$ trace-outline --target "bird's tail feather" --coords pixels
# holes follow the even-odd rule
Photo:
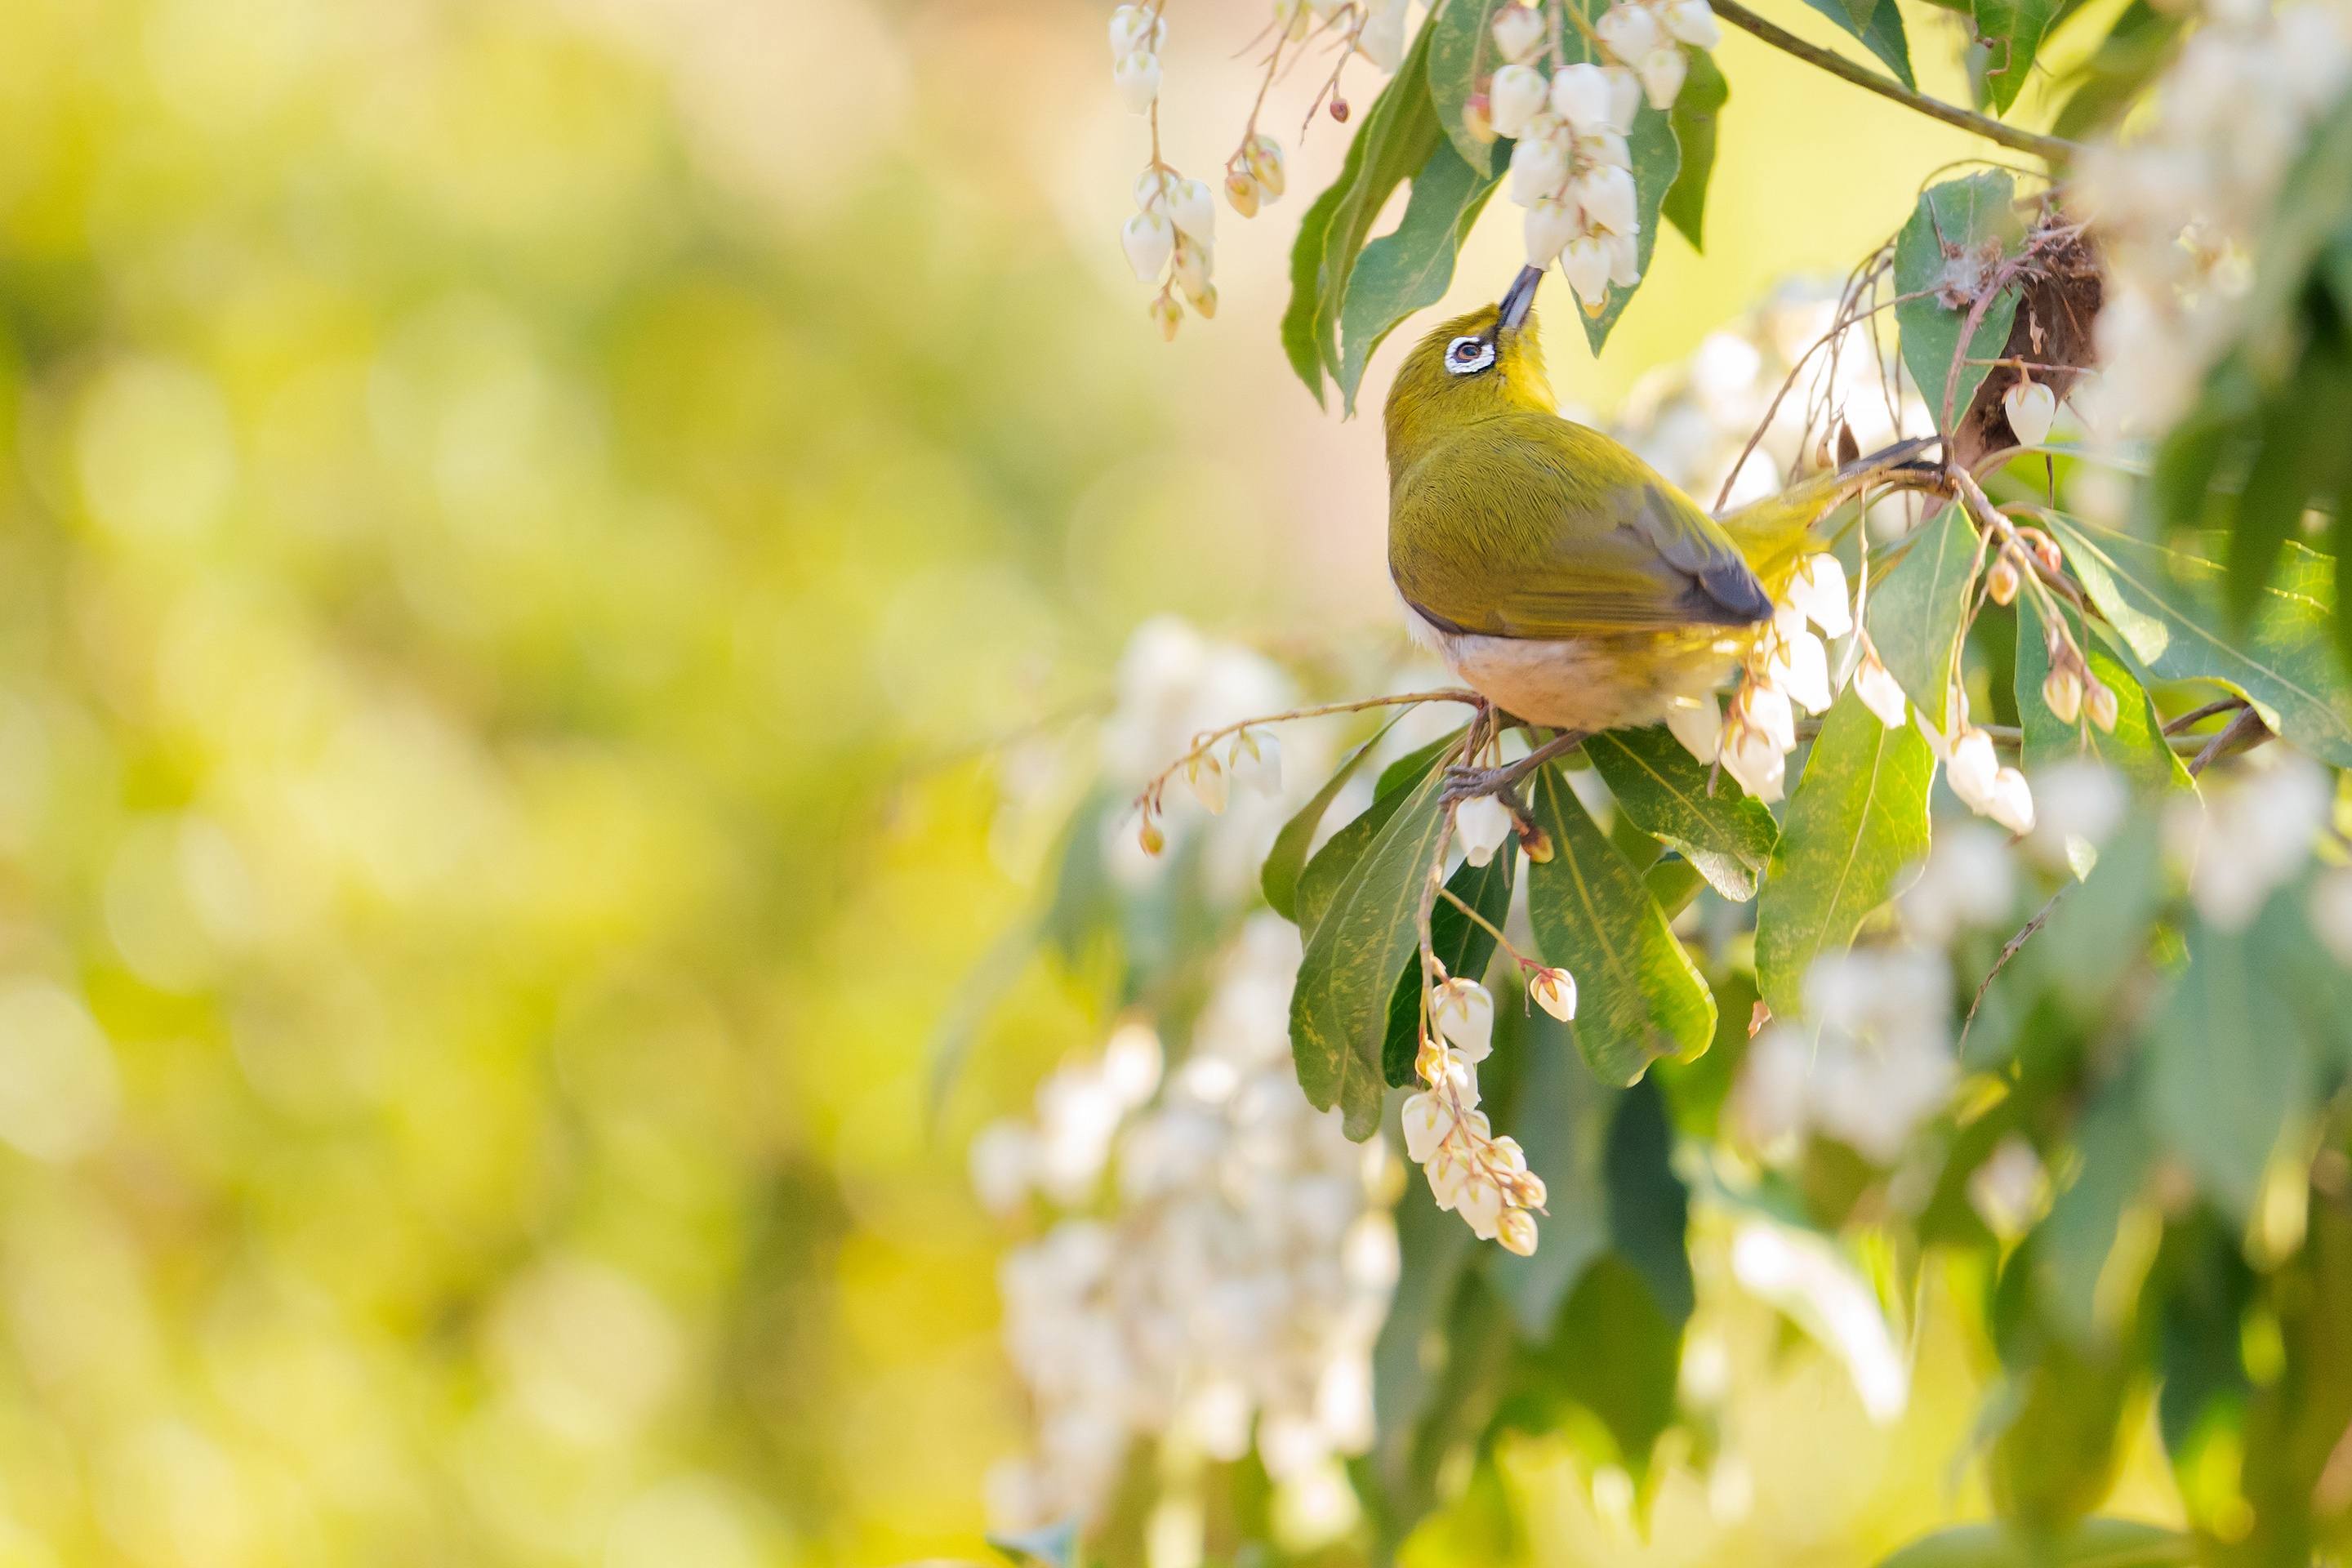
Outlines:
[[[1923,458],[1940,443],[1933,437],[1902,442],[1800,481],[1780,493],[1730,512],[1718,520],[1776,601],[1813,537],[1813,528],[1839,504],[1868,487],[1913,477],[1921,484],[1942,472],[1942,464]]]

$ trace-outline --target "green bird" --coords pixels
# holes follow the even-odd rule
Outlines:
[[[1933,441],[1906,442],[1812,479],[1717,521],[1618,440],[1559,416],[1542,364],[1531,305],[1543,271],[1526,268],[1499,303],[1445,322],[1416,344],[1400,369],[1384,408],[1391,488],[1389,556],[1391,577],[1414,622],[1463,682],[1518,719],[1579,734],[1662,722],[1675,708],[1708,700],[1774,614],[1774,603],[1812,542],[1811,527],[1839,501],[1874,481],[1915,482],[1937,470],[1916,460]]]

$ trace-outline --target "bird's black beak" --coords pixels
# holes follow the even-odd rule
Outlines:
[[[1502,298],[1498,307],[1498,330],[1516,330],[1520,327],[1531,308],[1537,289],[1544,276],[1544,268],[1529,266],[1524,268]]]

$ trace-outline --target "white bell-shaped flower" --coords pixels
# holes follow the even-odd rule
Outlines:
[[[1495,74],[1488,90],[1490,123],[1499,137],[1518,138],[1528,121],[1545,106],[1549,89],[1543,75],[1528,65],[1514,63],[1500,68]],[[1514,170],[1517,168],[1517,154],[1515,151]]]
[[[1188,784],[1203,805],[1213,815],[1222,815],[1227,806],[1229,788],[1227,776],[1213,754],[1204,752],[1191,759],[1186,764],[1185,774]]]
[[[1621,288],[1632,288],[1641,280],[1638,235],[1631,230],[1609,236],[1604,243],[1609,263],[1609,281]]]
[[[1139,115],[1148,111],[1157,98],[1161,76],[1160,61],[1156,54],[1139,49],[1118,57],[1114,65],[1114,82],[1121,100],[1130,112]]]
[[[1215,212],[1212,192],[1204,181],[1183,177],[1171,183],[1168,199],[1168,216],[1182,234],[1204,245],[1213,241]]]
[[[1638,226],[1637,194],[1631,172],[1614,167],[1600,167],[1589,171],[1577,178],[1570,189],[1590,226],[1613,236],[1633,234]]]
[[[1753,728],[1726,724],[1726,742],[1718,755],[1723,768],[1755,799],[1770,804],[1783,798],[1785,775],[1785,753],[1768,735]]]
[[[2000,766],[1990,734],[1980,729],[1969,726],[1949,742],[1947,773],[1948,783],[1962,803],[1979,815],[1989,815]]]
[[[1125,4],[1112,13],[1108,29],[1109,47],[1114,60],[1136,52],[1156,53],[1164,42],[1166,25],[1164,16],[1154,15],[1149,7]]]
[[[1549,102],[1552,112],[1580,134],[1613,128],[1612,118],[1612,89],[1608,77],[1600,67],[1581,61],[1557,71],[1550,81]]]
[[[1613,65],[1605,68],[1612,89],[1611,126],[1620,133],[1629,133],[1643,101],[1643,90],[1637,75],[1626,65]]]
[[[1691,701],[1678,703],[1669,709],[1665,722],[1670,732],[1702,763],[1712,763],[1717,758],[1722,722],[1719,701],[1710,693]]]
[[[1782,638],[1767,666],[1774,683],[1796,705],[1815,715],[1826,711],[1832,701],[1826,650],[1822,641],[1810,631],[1801,629]]]
[[[1748,726],[1765,736],[1783,753],[1794,749],[1796,742],[1793,714],[1787,695],[1770,685],[1751,683],[1741,691],[1735,706]]]
[[[1431,993],[1432,1023],[1465,1061],[1472,1065],[1483,1060],[1490,1053],[1493,1016],[1492,995],[1477,982],[1458,975],[1437,985]]]
[[[1581,229],[1578,209],[1572,202],[1547,195],[1528,207],[1524,228],[1528,265],[1540,268],[1549,267]]]
[[[1907,711],[1906,699],[1899,685],[1872,649],[1866,649],[1853,677],[1854,689],[1864,704],[1889,729],[1898,728],[1906,721]]]
[[[1638,4],[1619,4],[1601,16],[1594,29],[1615,59],[1635,67],[1664,40],[1664,31],[1655,15],[1645,5]]]
[[[1669,34],[1678,41],[1699,48],[1712,50],[1721,42],[1720,27],[1706,0],[1673,0],[1664,8],[1664,24]]]
[[[1670,110],[1676,100],[1687,74],[1688,63],[1680,46],[1668,42],[1650,51],[1637,61],[1635,68],[1648,101],[1653,108],[1661,110]]]
[[[1401,1107],[1401,1124],[1409,1156],[1415,1163],[1427,1164],[1454,1129],[1454,1116],[1442,1095],[1425,1091],[1410,1096]]]
[[[1533,6],[1515,3],[1506,5],[1497,11],[1492,25],[1492,32],[1498,50],[1506,61],[1511,64],[1522,64],[1534,56],[1544,45],[1547,34],[1546,25],[1540,13]]]
[[[1176,235],[1174,227],[1166,217],[1157,213],[1144,212],[1129,218],[1122,230],[1122,243],[1130,265],[1140,281],[1158,282],[1173,255]]]
[[[1482,795],[1462,802],[1455,809],[1455,831],[1469,864],[1483,868],[1490,863],[1496,849],[1514,837],[1516,826],[1507,809],[1492,795]]]
[[[1845,574],[1836,556],[1824,552],[1813,555],[1800,565],[1792,578],[1787,595],[1788,603],[1801,611],[1827,637],[1837,638],[1851,631],[1853,625]]]
[[[1550,1016],[1564,1022],[1572,1020],[1576,1015],[1578,993],[1574,978],[1564,969],[1546,968],[1534,974],[1528,982],[1529,995]]]
[[[1515,146],[1511,165],[1512,200],[1524,206],[1531,206],[1541,198],[1559,195],[1568,179],[1570,165],[1568,152],[1551,138],[1525,134]]]
[[[1381,71],[1392,74],[1401,65],[1405,47],[1404,30],[1406,20],[1402,5],[1396,5],[1375,11],[1366,21],[1358,34],[1356,47]]]
[[[2021,380],[2003,395],[2003,406],[2012,431],[2021,444],[2028,447],[2040,446],[2046,442],[2055,416],[2057,401],[2052,388],[2041,383]]]
[[[1189,298],[1198,300],[1208,292],[1213,263],[1213,248],[1180,233],[1174,249],[1173,280]]]
[[[1609,281],[1610,257],[1601,238],[1588,235],[1570,243],[1562,253],[1559,262],[1569,283],[1589,313],[1597,314],[1603,307]]]
[[[1234,782],[1267,796],[1279,795],[1282,785],[1281,745],[1278,737],[1269,731],[1250,729],[1240,731],[1234,739],[1229,751],[1228,770]]]

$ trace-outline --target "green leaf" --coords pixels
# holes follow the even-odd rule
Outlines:
[[[1504,62],[1491,37],[1491,17],[1503,0],[1459,0],[1445,6],[1429,26],[1434,31],[1429,47],[1427,77],[1431,100],[1441,126],[1460,158],[1477,176],[1497,176],[1507,168],[1511,144],[1508,141],[1478,141],[1467,129],[1463,115],[1466,102]]]
[[[1299,885],[1313,838],[1329,805],[1369,755],[1401,719],[1401,714],[1385,724],[1379,732],[1351,752],[1314,795],[1280,830],[1261,869],[1261,887],[1269,907],[1294,922],[1298,922]]]
[[[2147,0],[2132,0],[2074,80],[2076,84],[2052,126],[2052,135],[2078,141],[2116,121],[2171,55],[2171,47],[2187,16],[2179,10],[2157,8]]]
[[[1392,1522],[1402,1530],[1431,1505],[1426,1498],[1412,1509],[1414,1440],[1432,1407],[1444,1363],[1431,1354],[1432,1343],[1442,1346],[1465,1268],[1478,1256],[1476,1240],[1458,1214],[1437,1209],[1425,1180],[1414,1173],[1394,1208],[1401,1259],[1398,1280],[1373,1352],[1376,1434],[1372,1460],[1391,1509],[1409,1517]]]
[[[2140,1117],[2137,1084],[2126,1077],[2104,1085],[2077,1126],[2074,1141],[2082,1167],[2073,1183],[2058,1194],[2042,1228],[2033,1258],[2039,1296],[2055,1327],[2077,1345],[2089,1345],[2100,1337],[2095,1309],[2097,1284],[2115,1246],[2124,1212],[2139,1193],[2155,1152]]]
[[[2047,707],[2042,689],[2050,668],[2049,645],[2036,619],[2029,614],[2019,615],[2016,643],[2014,693],[2023,734],[2022,766],[2030,775],[2069,760],[2090,759],[2114,767],[2137,790],[2156,791],[2194,787],[2185,765],[2167,743],[2154,703],[2132,674],[2096,640],[2089,637],[2079,613],[2062,608],[2078,647],[2084,651],[2094,676],[2116,692],[2118,719],[2114,732],[2103,731],[2082,713],[2072,725],[2062,721]]]
[[[1818,955],[1847,949],[1865,916],[1893,894],[1897,875],[1929,847],[1927,801],[1936,760],[1924,737],[1912,725],[1886,729],[1850,687],[1829,712],[1789,807],[1759,903],[1756,939],[1757,973],[1761,997],[1775,1015],[1790,1018],[1801,1014],[1803,977]]]
[[[1608,785],[1622,815],[1643,831],[1676,850],[1724,897],[1741,902],[1754,897],[1757,875],[1769,864],[1778,830],[1768,807],[1748,797],[1727,773],[1717,777],[1714,797],[1708,795],[1708,771],[1663,726],[1598,733],[1585,741],[1582,751]]]
[[[1938,429],[1949,432],[1989,371],[1990,365],[1956,363],[1964,359],[1990,360],[2001,354],[2021,295],[2019,282],[2012,278],[1992,300],[1964,354],[1958,342],[1973,303],[1952,308],[1938,291],[1949,284],[1957,296],[1969,301],[1989,286],[2002,260],[2019,249],[2022,231],[2013,208],[2014,183],[2006,172],[1989,171],[1934,185],[1922,195],[1912,216],[1898,236],[1895,258],[1896,293],[1907,297],[1896,308],[1903,361],[1937,419]]]
[[[1610,1127],[1605,1161],[1610,1235],[1614,1249],[1642,1275],[1660,1310],[1679,1328],[1695,1310],[1695,1286],[1687,1248],[1688,1192],[1672,1166],[1673,1139],[1662,1090],[1648,1078],[1623,1094]]]
[[[1292,296],[1283,321],[1283,338],[1294,367],[1321,402],[1321,372],[1339,373],[1339,322],[1356,262],[1386,201],[1398,185],[1422,169],[1443,139],[1426,83],[1425,67],[1433,29],[1423,25],[1396,73],[1382,89],[1351,143],[1339,177],[1309,211],[1292,255]]]
[[[1391,763],[1382,772],[1376,782],[1375,798],[1412,787],[1429,768],[1459,744],[1465,727],[1457,728]]]
[[[1394,807],[1377,837],[1339,883],[1307,940],[1292,1000],[1290,1037],[1300,1086],[1318,1110],[1340,1105],[1347,1136],[1360,1142],[1376,1131],[1385,1088],[1381,1055],[1395,975],[1417,941],[1416,918],[1419,896],[1435,851],[1444,816],[1437,805],[1443,780],[1433,771]]]
[[[1996,113],[2006,114],[2031,78],[2036,55],[2049,34],[2081,0],[1975,0],[1974,14],[1979,37],[1990,50],[1984,82],[1988,101]]]
[[[1429,774],[1459,737],[1458,731],[1391,763],[1378,779],[1373,805],[1334,833],[1308,862],[1299,879],[1296,895],[1297,920],[1303,935],[1311,937],[1338,889],[1404,800]]]
[[[2080,1521],[2072,1531],[2055,1540],[2026,1539],[1993,1522],[1957,1526],[1912,1542],[1882,1561],[1879,1568],[2176,1568],[2199,1562],[2196,1537],[2135,1521],[2095,1518]]]
[[[1544,1181],[1549,1194],[1537,1251],[1527,1258],[1497,1250],[1489,1269],[1524,1335],[1541,1340],[1567,1293],[1591,1260],[1609,1246],[1611,1217],[1603,1161],[1622,1091],[1599,1083],[1575,1057],[1568,1026],[1538,1009],[1519,1036],[1526,1058],[1520,1089],[1500,1129],[1518,1141],[1531,1171]]]
[[[2098,849],[2096,863],[2085,880],[2063,898],[2026,952],[2071,1016],[2087,1026],[2108,1017],[2114,991],[2143,959],[2149,925],[2165,900],[2161,847],[2161,807],[2152,801],[2128,817]]]
[[[1916,90],[1905,26],[1895,0],[1857,0],[1851,5],[1844,0],[1805,0],[1808,5],[1856,37],[1894,73],[1905,87]],[[1958,8],[1967,9],[1966,0],[1957,0]]]
[[[1668,855],[1656,860],[1643,872],[1644,884],[1670,923],[1706,884],[1706,879],[1696,866],[1679,855]]]
[[[2251,1215],[2278,1136],[2308,1094],[2308,1056],[2300,1029],[2279,1026],[2273,997],[2263,986],[2244,932],[2220,931],[2200,921],[2188,932],[2189,966],[2173,991],[2152,1005],[2141,1027],[2147,1068],[2144,1115],[2167,1149],[2182,1158],[2222,1210],[2242,1223]]]
[[[2352,765],[2352,691],[2331,642],[2335,611],[2334,563],[2292,542],[2282,552],[2281,569],[2244,633],[2227,632],[2220,597],[2223,569],[2210,559],[2149,543],[2063,515],[2053,520],[2053,530],[2086,592],[2147,670],[2160,680],[2209,679],[2228,686],[2248,699],[2271,728],[2307,754],[2336,766]]]
[[[2122,1453],[2117,1433],[2137,1370],[2133,1361],[2117,1351],[2085,1352],[2043,1331],[2036,1322],[2032,1362],[2011,1372],[2003,1401],[2011,1415],[1993,1445],[1988,1470],[1997,1512],[2033,1538],[2044,1539],[2068,1530],[2111,1491]]]
[[[1556,763],[1549,763],[1533,779],[1533,816],[1553,843],[1553,858],[1531,865],[1528,908],[1538,946],[1547,962],[1568,970],[1579,984],[1579,1012],[1571,1029],[1586,1062],[1601,1081],[1623,1086],[1638,1080],[1653,1058],[1697,1052],[1711,1039],[1715,1023],[1713,996],[1633,867],[1594,824]]]
[[[1627,142],[1635,184],[1639,226],[1637,241],[1640,277],[1648,277],[1655,243],[1661,207],[1669,189],[1676,183],[1682,161],[1669,113],[1651,108],[1644,102],[1638,111]],[[1592,353],[1597,357],[1641,283],[1611,286],[1597,314],[1578,310]]]
[[[1496,176],[1478,174],[1458,155],[1450,142],[1439,142],[1413,182],[1406,212],[1397,229],[1365,247],[1349,282],[1339,322],[1343,356],[1337,375],[1346,413],[1351,415],[1366,364],[1383,339],[1412,313],[1440,301],[1451,281],[1459,247],[1499,184]]]
[[[2234,628],[2242,628],[2259,606],[2284,545],[2300,532],[2303,515],[2316,495],[2332,500],[2343,459],[2344,433],[2352,427],[2352,366],[2331,331],[2314,333],[2295,378],[2271,400],[2261,419],[2260,445],[2235,508],[2226,550],[2225,603]]]
[[[1392,1089],[1415,1084],[1423,975],[1417,950],[1409,952],[1392,989],[1381,1058],[1385,1081]],[[1477,979],[1485,974],[1496,945],[1495,937],[1452,902],[1441,898],[1432,912],[1432,948],[1448,974]],[[1446,884],[1450,891],[1498,928],[1509,915],[1517,845],[1507,843],[1483,868],[1463,862]]]
[[[1940,731],[1948,723],[1948,695],[1957,668],[1974,585],[1979,540],[1958,506],[1949,506],[1916,531],[1904,558],[1871,585],[1865,616],[1871,640],[1883,664],[1921,714]]]
[[[1624,1258],[1609,1252],[1589,1267],[1563,1308],[1541,1356],[1541,1365],[1561,1394],[1598,1416],[1617,1447],[1613,1456],[1639,1479],[1644,1472],[1652,1447],[1673,1420],[1681,1352],[1681,1326],[1661,1309],[1643,1276]]]
[[[1684,233],[1695,250],[1704,251],[1703,230],[1705,203],[1717,145],[1719,115],[1729,99],[1729,85],[1709,50],[1690,50],[1688,74],[1670,113],[1671,127],[1681,153],[1678,172],[1660,207],[1662,216]],[[1899,37],[1899,16],[1895,24]]]

